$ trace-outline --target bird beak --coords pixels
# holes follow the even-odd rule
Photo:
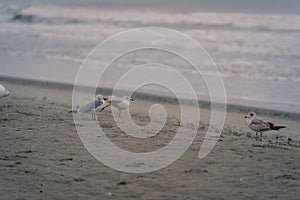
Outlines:
[[[134,99],[132,98],[130,98],[130,101],[134,101]]]

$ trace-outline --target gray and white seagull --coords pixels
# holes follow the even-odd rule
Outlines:
[[[70,111],[70,112],[77,113],[88,113],[92,112],[92,118],[95,119],[95,115],[97,110],[100,109],[103,104],[105,104],[105,99],[102,95],[98,94],[95,99],[88,102],[87,103],[80,106],[75,110]]]
[[[128,96],[120,97],[113,96],[109,96],[105,101],[105,106],[104,104],[101,108],[101,110],[104,110],[106,107],[111,106],[112,106],[118,109],[119,111],[119,118],[121,115],[121,111],[124,110],[128,109],[130,105],[130,101],[134,101],[134,99]]]
[[[256,140],[262,141],[262,132],[270,131],[273,130],[277,130],[277,131],[281,129],[281,128],[285,128],[287,126],[278,126],[271,122],[267,120],[262,118],[258,118],[256,114],[257,113],[251,112],[244,116],[244,117],[249,128],[252,130],[256,132]],[[258,133],[260,133],[260,137],[258,137]]]
[[[10,93],[1,83],[0,85],[0,98],[5,97],[10,95]]]

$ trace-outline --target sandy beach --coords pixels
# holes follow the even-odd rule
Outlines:
[[[0,130],[1,138],[0,164],[1,182],[0,193],[1,199],[298,199],[300,194],[300,142],[294,137],[299,131],[298,118],[290,115],[281,115],[275,112],[272,114],[260,111],[260,114],[289,127],[281,132],[272,132],[264,134],[264,142],[255,142],[254,133],[250,131],[243,121],[244,112],[237,109],[228,110],[224,129],[219,141],[210,154],[202,159],[198,159],[198,152],[202,142],[203,136],[208,126],[209,109],[201,108],[202,119],[194,142],[183,156],[171,165],[158,171],[141,174],[132,174],[117,171],[106,166],[92,157],[83,145],[77,134],[72,114],[67,112],[71,109],[71,91],[29,86],[12,83],[6,83],[7,87],[13,92],[11,96],[0,100],[1,122]],[[108,137],[121,148],[136,152],[151,151],[166,145],[178,127],[178,109],[176,104],[162,103],[168,112],[168,119],[164,128],[157,136],[144,140],[134,139],[123,133],[116,125],[109,109],[99,113],[98,118],[102,119],[100,123]],[[131,116],[138,125],[147,125],[149,121],[147,110],[154,102],[137,98],[130,108]]]
[[[0,0],[0,82],[10,93],[9,97],[0,98],[0,200],[43,199],[152,199],[174,200],[223,199],[271,199],[300,200],[300,49],[300,0],[283,1],[277,0],[210,0],[172,0],[84,0]],[[119,124],[114,120],[111,107],[97,113],[97,120],[93,120],[91,114],[74,114],[69,111],[93,99],[96,93],[106,96],[112,95],[113,88],[134,98],[129,110],[132,121],[140,127],[139,132],[123,118]],[[263,141],[255,141],[255,133],[247,126],[244,116],[251,111],[277,125],[287,126],[280,130],[263,133]],[[102,158],[106,158],[113,163],[133,171],[162,165],[175,157],[175,162],[158,170],[145,173],[126,173],[109,166]],[[199,159],[199,151],[206,142],[217,138],[217,143],[206,157]],[[211,111],[211,107],[219,111],[225,104],[227,109],[224,127],[219,127],[224,117]],[[189,110],[184,116],[176,96],[184,100],[184,108]],[[209,129],[221,133],[220,137],[206,134]],[[157,114],[150,109],[156,106],[165,111]],[[209,121],[212,116],[221,117],[214,124]],[[0,97],[9,93],[1,86]],[[155,135],[153,130],[164,125],[162,129]],[[121,157],[110,156],[117,151]],[[159,120],[167,114],[165,123]],[[98,158],[91,149],[102,155]],[[136,133],[146,137],[134,137]],[[135,91],[132,96],[127,91]],[[129,130],[124,131],[121,125]],[[129,151],[130,155],[123,153]]]

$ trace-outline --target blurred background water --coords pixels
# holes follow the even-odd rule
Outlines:
[[[160,0],[148,1],[144,0],[104,1],[89,0],[85,1],[73,0],[61,1],[55,0],[45,1],[10,1],[0,0],[0,75],[68,83],[73,83],[77,72],[83,60],[96,45],[112,35],[133,28],[154,26],[174,29],[180,31],[196,40],[206,49],[221,71],[224,81],[229,103],[234,104],[259,107],[300,113],[300,38],[300,2],[296,0],[279,1],[275,0],[248,1],[244,0],[216,0],[206,1],[202,0],[172,1]],[[168,64],[183,73],[196,86],[199,78],[193,69],[172,55],[150,50],[126,56],[114,64],[108,77],[99,86],[112,87],[114,79],[130,69],[138,65],[152,62]],[[198,97],[206,100],[208,96],[204,86],[195,87]],[[210,73],[209,68],[204,73]]]

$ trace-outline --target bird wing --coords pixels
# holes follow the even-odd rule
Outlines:
[[[107,100],[107,102],[114,103],[121,103],[123,100],[124,99],[119,97],[113,96],[109,96]]]
[[[102,102],[97,100],[93,100],[79,107],[78,112],[85,113],[89,112],[97,108],[102,105]]]
[[[270,123],[267,121],[263,119],[255,118],[256,119],[251,120],[251,122],[249,126],[254,130],[258,131],[269,130],[270,128]]]
[[[256,118],[252,120],[251,123],[252,124],[258,125],[259,124],[263,124],[267,121],[262,119]]]

